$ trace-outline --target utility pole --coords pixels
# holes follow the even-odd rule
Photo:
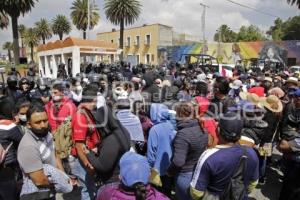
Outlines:
[[[208,8],[210,7],[202,3],[199,4],[203,7],[202,20],[202,25],[203,37],[203,41],[202,54],[205,54],[207,50],[206,34],[205,32],[206,20],[206,8]]]

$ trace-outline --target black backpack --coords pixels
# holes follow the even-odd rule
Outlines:
[[[247,155],[247,151],[245,147],[241,147],[243,148],[243,154],[240,158],[239,163],[232,176],[231,177],[230,181],[223,194],[220,198],[220,200],[244,200],[245,197],[247,193],[247,188],[244,181],[244,177],[245,171],[247,168],[247,159],[248,161]]]

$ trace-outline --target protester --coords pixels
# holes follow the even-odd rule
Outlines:
[[[94,199],[96,193],[96,189],[94,176],[96,171],[86,155],[89,151],[93,151],[97,152],[97,147],[101,140],[100,135],[95,126],[95,121],[93,116],[91,112],[96,109],[98,88],[94,85],[90,85],[85,87],[82,94],[83,97],[81,103],[78,107],[77,111],[72,117],[72,138],[74,145],[72,151],[72,155],[69,156],[68,163],[70,167],[72,174],[78,177],[79,184],[81,188],[81,199],[84,200]]]
[[[26,131],[27,119],[26,114],[30,106],[30,101],[29,101],[26,99],[19,99],[15,106],[14,113],[14,120],[17,125],[22,133],[24,135]]]
[[[0,159],[2,160],[0,163],[0,199],[14,200],[17,199],[20,192],[20,187],[19,189],[17,183],[19,175],[19,166],[17,160],[17,152],[18,146],[23,136],[23,135],[16,125],[13,120],[13,104],[8,97],[1,101],[0,110],[0,143],[2,148],[8,151],[5,157],[1,158],[2,154],[0,154]]]
[[[81,80],[79,79],[74,79],[76,78],[72,79],[71,94],[73,102],[77,107],[80,103],[82,99],[82,93],[83,89],[81,85]]]
[[[223,114],[227,113],[228,108],[234,105],[234,99],[233,99],[227,95],[229,91],[229,83],[227,79],[223,77],[217,77],[215,82],[213,86],[214,97],[211,101],[209,108],[210,113],[212,113],[215,118],[218,119],[219,114]]]
[[[129,99],[126,98],[122,99],[122,98],[117,101],[117,111],[116,116],[117,118],[120,122],[127,130],[130,134],[130,137],[133,144],[140,142],[145,142],[145,140],[143,132],[142,125],[138,117],[136,116],[131,112],[130,103]]]
[[[45,107],[48,117],[49,123],[51,130],[52,133],[55,134],[56,129],[61,125],[63,121],[65,121],[67,117],[69,117],[73,116],[76,111],[76,107],[72,101],[72,100],[65,96],[64,95],[64,87],[62,83],[55,83],[52,87],[52,92],[51,90],[52,95],[52,99]]]
[[[209,146],[214,146],[218,144],[219,139],[217,133],[217,124],[215,120],[211,115],[211,113],[209,113],[209,108],[210,102],[207,97],[208,91],[208,85],[204,82],[198,82],[196,86],[196,96],[194,100],[198,107],[198,118],[201,126],[204,130],[206,132],[210,135],[211,135],[210,139],[213,140],[209,142]]]
[[[177,105],[176,106],[177,129],[177,133],[173,141],[173,155],[171,160],[171,164],[168,170],[168,175],[175,176],[175,195],[177,199],[191,199],[189,192],[189,184],[192,179],[193,171],[201,154],[205,151],[208,145],[208,136],[199,125],[199,121],[195,117],[195,111],[194,106],[190,103],[186,103],[184,102]]]
[[[245,161],[247,167],[243,170],[247,170],[242,175],[243,183],[238,187],[245,187],[246,193],[250,193],[255,186],[258,180],[258,159],[253,149],[245,147],[241,147],[237,143],[241,136],[241,132],[243,127],[243,122],[237,114],[232,112],[227,114],[226,114],[220,119],[219,126],[219,134],[220,140],[219,145],[214,148],[206,150],[201,156],[196,167],[191,184],[191,195],[193,199],[208,198],[219,198],[223,196],[226,189],[230,183],[232,176],[239,165],[242,157],[248,157]],[[243,199],[246,198],[247,194],[246,195]]]
[[[53,137],[49,132],[49,126],[47,114],[45,108],[38,104],[36,105],[31,105],[28,110],[26,114],[28,121],[28,128],[26,133],[22,139],[19,145],[18,152],[18,161],[23,172],[23,185],[21,193],[21,199],[55,199],[55,190],[53,190],[53,182],[48,178],[44,172],[43,168],[43,164],[48,164],[54,167],[60,167],[61,170],[63,170],[61,163],[58,163],[56,158],[54,146]],[[26,184],[29,182],[29,178],[39,190],[38,192],[31,190],[33,189]]]
[[[153,123],[154,124],[150,130],[148,140],[147,147],[147,158],[151,168],[152,173],[151,178],[151,183],[161,187],[165,194],[170,195],[171,193],[171,181],[167,174],[167,170],[171,163],[172,152],[172,148],[171,144],[176,134],[174,127],[170,121],[171,117],[168,108],[162,104],[152,104],[150,111],[150,116]]]
[[[120,179],[121,179],[120,183],[117,183],[106,188],[98,193],[97,200],[109,200],[114,199],[125,200],[165,200],[170,199],[160,193],[149,184],[150,171],[150,167],[148,162],[146,158],[142,156],[132,152],[128,152],[123,155],[120,161]]]
[[[280,141],[279,148],[280,151],[283,152],[284,170],[284,175],[283,186],[280,195],[280,200],[286,199],[287,200],[292,200],[294,195],[299,194],[299,186],[298,181],[300,176],[299,171],[299,159],[300,155],[299,154],[300,146],[299,142],[300,134],[300,88],[292,94],[293,98],[291,103],[287,107],[283,115],[281,135],[282,140]]]
[[[121,123],[115,119],[112,112],[108,106],[98,108],[94,115],[95,121],[97,125],[97,129],[101,134],[101,142],[97,146],[97,151],[91,151],[87,150],[87,157],[91,164],[94,168],[97,175],[96,180],[102,187],[98,190],[100,190],[118,181],[119,177],[118,178],[119,172],[118,163],[122,155],[130,149],[131,145],[130,140],[130,136],[124,127],[122,127]]]

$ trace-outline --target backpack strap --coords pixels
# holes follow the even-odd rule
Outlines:
[[[89,126],[88,130],[88,134],[86,135],[91,135],[93,131],[94,128],[96,128],[94,124],[95,123],[91,120],[90,116],[85,109],[79,108],[78,111],[80,113],[84,115],[85,115],[86,118]],[[97,130],[97,128],[96,130],[99,140],[101,139],[100,135]]]

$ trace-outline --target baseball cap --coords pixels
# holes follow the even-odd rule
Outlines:
[[[128,187],[132,187],[134,184],[139,183],[148,184],[148,182],[150,175],[150,167],[146,157],[140,155],[133,152],[126,152],[121,158],[119,163],[121,179],[123,184]]]
[[[220,134],[230,139],[239,139],[241,135],[241,132],[243,128],[244,124],[242,120],[241,121],[241,116],[233,112],[228,112],[221,117],[219,123],[220,131],[221,129]]]

